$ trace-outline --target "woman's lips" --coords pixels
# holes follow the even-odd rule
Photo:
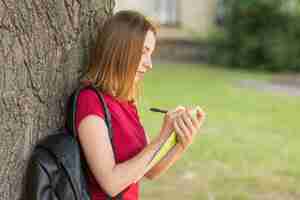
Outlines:
[[[144,76],[145,72],[141,71],[136,71],[142,76]]]

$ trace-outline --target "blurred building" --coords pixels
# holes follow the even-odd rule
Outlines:
[[[204,36],[208,34],[211,29],[215,26],[217,10],[218,0],[196,0],[149,0],[116,0],[116,10],[131,9],[137,10],[148,16],[152,17],[156,20],[161,24],[168,26],[179,27],[195,32],[197,32]]]

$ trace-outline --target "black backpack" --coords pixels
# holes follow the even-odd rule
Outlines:
[[[26,199],[31,200],[90,200],[86,179],[86,163],[79,144],[76,138],[75,115],[78,96],[81,90],[89,88],[96,92],[104,108],[105,114],[105,119],[112,146],[113,134],[111,124],[111,118],[110,113],[102,95],[92,86],[83,86],[74,91],[70,97],[67,107],[67,113],[66,128],[60,129],[41,140],[35,147],[30,159],[26,176]],[[114,198],[120,200],[122,200],[122,195],[121,193]],[[107,195],[107,199],[113,199],[113,198]]]

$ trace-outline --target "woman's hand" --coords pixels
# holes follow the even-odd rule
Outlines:
[[[174,130],[174,121],[177,115],[181,113],[181,111],[185,110],[186,109],[182,106],[178,106],[174,109],[170,110],[166,113],[164,117],[162,126],[160,132],[160,138],[164,140],[166,140],[171,134]]]
[[[177,139],[179,144],[184,149],[182,150],[186,150],[188,146],[192,143],[196,134],[198,133],[201,126],[205,118],[205,114],[199,107],[196,112],[196,117],[194,116],[193,118],[192,113],[192,109],[188,108],[183,108],[185,109],[180,109],[175,116],[173,122],[173,126],[175,131],[177,135]]]

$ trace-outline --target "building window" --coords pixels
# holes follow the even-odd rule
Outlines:
[[[156,5],[155,5],[158,18],[161,24],[168,25],[177,25],[179,20],[178,19],[178,0],[156,0]]]

